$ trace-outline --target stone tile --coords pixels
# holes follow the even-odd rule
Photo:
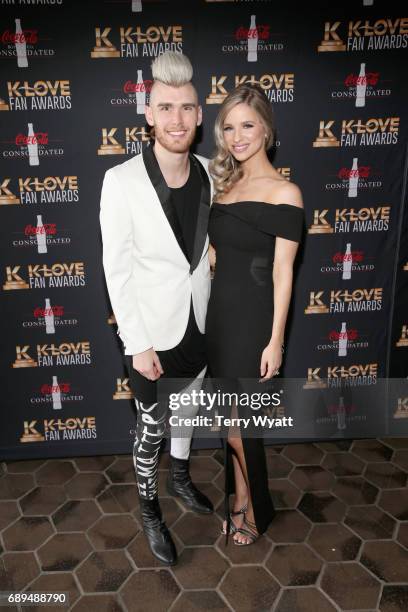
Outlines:
[[[391,463],[387,462],[388,463],[369,463],[363,477],[381,489],[400,488],[407,486],[408,473],[400,469]]]
[[[94,501],[90,500],[78,501],[71,500],[66,502],[52,517],[52,519],[57,531],[78,531],[87,530],[101,515],[101,513]]]
[[[366,542],[363,548],[361,556],[360,563],[367,567],[373,573],[381,579],[387,582],[403,582],[408,583],[408,551],[397,543],[392,541],[378,541],[374,542]]]
[[[133,463],[133,461],[130,457],[118,459],[105,470],[105,473],[111,481],[113,483],[128,483],[135,484],[136,482],[135,473]]]
[[[399,529],[397,537],[397,541],[408,549],[408,523],[403,523],[399,525]]]
[[[312,587],[305,587],[307,588],[284,589],[278,604],[273,612],[336,612],[337,608],[335,608],[323,594],[323,593],[316,588]]]
[[[34,488],[34,477],[30,474],[6,474],[0,478],[0,500],[17,500],[29,491]]]
[[[332,489],[332,493],[348,505],[357,505],[374,504],[378,494],[378,489],[374,486],[367,482],[364,478],[355,476],[357,477],[350,477],[338,478],[336,483]]]
[[[210,448],[206,449],[192,449],[190,452],[190,456],[213,456],[215,452],[216,452],[214,448]]]
[[[391,459],[393,452],[389,447],[374,439],[368,440],[358,440],[354,442],[351,448],[352,453],[358,456],[363,460],[367,462],[375,462],[388,461]]]
[[[345,504],[328,492],[305,493],[298,505],[298,509],[313,522],[321,523],[332,522],[337,522],[342,520],[344,516],[346,508]]]
[[[180,590],[171,573],[165,568],[160,570],[144,570],[133,574],[129,579],[121,590],[120,595],[126,607],[128,612],[141,612],[140,602],[143,602],[143,612],[167,612],[171,605],[178,595]]]
[[[329,453],[336,453],[340,451],[348,451],[352,444],[352,440],[336,440],[338,441],[324,442],[315,442],[314,445],[323,451]]]
[[[193,547],[189,548],[185,548],[179,558],[177,565],[172,568],[172,572],[184,589],[212,589],[216,588],[222,577],[230,566],[224,558],[212,547]]]
[[[96,592],[117,591],[132,572],[132,567],[124,551],[114,550],[109,551],[93,552],[81,565],[75,573],[82,587],[85,592]]]
[[[207,612],[208,610],[221,611],[230,611],[230,609],[215,591],[207,590],[209,591],[189,591],[183,592],[172,607],[170,612]]]
[[[231,567],[220,586],[219,589],[228,601],[233,610],[269,610],[275,601],[279,593],[280,588],[278,584],[266,571],[263,567],[257,566]]]
[[[327,561],[331,562],[340,561],[349,561],[354,560],[357,556],[362,542],[355,534],[341,524],[322,524],[314,526],[312,531],[308,538],[308,542],[315,551]]]
[[[292,545],[280,545],[275,547],[267,561],[266,566],[269,570],[282,585],[287,586],[302,586],[315,584],[323,564],[308,547],[303,544],[294,544]]]
[[[223,468],[224,465],[224,457],[223,450],[221,449],[217,449],[214,454],[213,457]]]
[[[53,460],[48,460],[36,473],[36,477],[38,485],[62,485],[69,481],[74,475],[76,471],[71,461]]]
[[[381,585],[377,580],[358,563],[332,563],[325,566],[323,575],[321,581],[321,589],[342,609],[349,610],[376,609],[378,598],[380,593]]]
[[[104,595],[99,594],[95,595],[82,596],[71,609],[72,612],[89,612],[95,610],[99,612],[125,612],[125,610],[117,600],[117,597],[112,595]]]
[[[16,501],[2,501],[0,504],[0,531],[2,530],[13,522],[20,516],[20,512]]]
[[[113,455],[109,456],[100,456],[78,457],[74,460],[77,470],[84,472],[104,471],[108,467],[116,460],[116,456]]]
[[[346,517],[344,521],[347,526],[365,540],[385,539],[392,538],[396,522],[387,514],[383,512],[376,506],[355,506],[348,509]]]
[[[379,441],[383,442],[386,445],[391,447],[393,449],[404,449],[402,448],[408,449],[408,436],[403,436],[405,437],[388,438],[384,438]]]
[[[40,560],[42,571],[46,572],[55,571],[69,571],[74,569],[92,550],[92,548],[84,533],[66,533],[62,534],[56,534],[43,545],[38,551],[38,556]]]
[[[289,459],[294,463],[298,465],[319,465],[324,455],[322,451],[311,443],[307,443],[305,444],[295,444],[287,445],[283,451],[283,456]]]
[[[275,509],[290,508],[295,508],[297,505],[301,497],[301,493],[298,488],[293,485],[292,483],[285,479],[268,479],[269,489]]]
[[[186,546],[213,545],[219,537],[222,524],[220,520],[213,514],[207,515],[197,515],[196,513],[186,512],[177,523],[173,526],[173,530]]]
[[[211,482],[219,473],[222,468],[212,457],[200,456],[190,457],[190,474],[192,479],[194,483],[203,482]]]
[[[273,542],[284,543],[290,543],[303,542],[306,538],[311,528],[311,523],[297,510],[279,510],[276,514],[266,533],[266,534]]]
[[[67,592],[70,606],[79,598],[79,591],[73,576],[72,573],[66,572],[68,573],[59,573],[41,574],[27,589],[27,591],[34,592],[56,593],[57,592]],[[35,606],[24,606],[24,612],[40,612],[38,611],[44,607]],[[47,611],[60,610],[66,610],[66,607],[56,606],[46,606]]]
[[[26,495],[20,500],[20,504],[23,514],[33,516],[44,516],[52,513],[66,501],[66,495],[62,486],[40,486],[35,488]]]
[[[104,516],[97,521],[88,532],[88,536],[95,550],[102,550],[122,548],[126,547],[137,534],[139,530],[139,526],[135,519],[129,515],[122,515]]]
[[[384,585],[379,609],[382,612],[406,612],[408,609],[408,585]]]
[[[108,482],[102,473],[89,472],[85,473],[80,473],[75,475],[65,486],[65,490],[69,499],[86,499],[88,498],[93,499],[102,492],[108,486]]]
[[[218,550],[229,559],[231,563],[235,565],[246,564],[262,564],[269,553],[272,545],[268,539],[262,536],[258,539],[255,545],[239,546],[234,544],[232,536],[229,536],[227,541],[225,535],[221,535],[218,540],[217,545]]]
[[[393,457],[392,462],[400,467],[405,470],[408,471],[408,450],[399,450],[394,453]]]
[[[363,471],[366,465],[366,464],[353,454],[349,453],[336,453],[335,452],[327,454],[322,463],[323,467],[331,472],[337,477],[348,476],[353,476],[360,475]]]
[[[408,488],[400,489],[382,491],[378,501],[378,505],[390,514],[399,520],[404,521],[408,520]]]
[[[131,512],[139,508],[139,498],[136,484],[118,484],[109,486],[96,498],[104,513],[114,513]]]
[[[274,450],[274,454],[270,453],[266,455],[267,463],[267,467],[269,478],[285,478],[289,475],[293,468],[293,464],[289,461],[282,455],[277,453]]]
[[[26,460],[18,461],[12,462],[14,461],[7,462],[7,473],[30,473],[34,472],[46,462],[45,458],[40,460]]]
[[[333,474],[319,466],[313,465],[311,466],[306,466],[296,467],[290,475],[290,480],[300,489],[304,491],[327,490],[331,488],[335,482],[335,478]]]
[[[224,491],[225,479],[225,475],[223,469],[213,481],[213,483],[219,490],[223,492]]]
[[[27,551],[34,550],[44,542],[54,531],[48,517],[22,517],[2,533],[6,550],[21,551]]]
[[[10,590],[15,591],[20,591],[37,576],[39,575],[40,571],[33,552],[20,552],[18,553],[4,553],[1,558],[0,567],[0,591]]]

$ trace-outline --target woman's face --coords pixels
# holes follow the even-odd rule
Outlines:
[[[265,128],[258,113],[246,103],[240,103],[231,109],[225,118],[223,126],[223,132],[225,144],[229,152],[241,163],[247,160],[264,148],[266,140],[265,135]]]

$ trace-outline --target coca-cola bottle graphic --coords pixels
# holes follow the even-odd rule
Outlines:
[[[146,97],[146,93],[143,80],[142,70],[137,70],[137,75],[136,98],[136,110],[137,114],[144,114],[145,109]]]
[[[248,32],[247,45],[248,52],[247,53],[247,62],[257,62],[258,38],[258,34],[256,26],[256,15],[251,15],[250,28]]]
[[[141,12],[142,10],[142,0],[132,0],[132,12]]]
[[[347,355],[347,344],[348,340],[347,335],[346,322],[342,322],[341,330],[339,338],[338,347],[338,357],[342,357]]]
[[[61,393],[58,382],[57,377],[58,376],[53,376],[52,385],[52,391],[51,396],[52,394],[53,409],[62,409],[61,397]]]
[[[49,334],[55,334],[54,316],[50,302],[50,298],[46,298],[45,301],[45,317],[44,315],[46,329],[46,333]]]
[[[28,146],[29,164],[31,166],[35,166],[39,165],[38,149],[38,145],[35,136],[32,123],[28,123],[28,143],[27,148]]]
[[[45,230],[42,219],[42,215],[37,215],[37,228],[36,233],[37,247],[38,253],[47,253],[46,235]]]
[[[15,46],[16,50],[17,60],[18,67],[28,67],[28,63],[26,49],[26,43],[23,34],[21,26],[21,21],[18,17],[15,20],[15,35],[16,33],[15,42]]]
[[[343,396],[340,396],[339,401],[339,403],[337,409],[337,429],[340,430],[344,430],[346,427],[345,411],[344,400]]]
[[[363,0],[363,6],[372,6],[374,4],[374,0]]]
[[[348,196],[349,198],[353,197],[357,197],[358,185],[359,176],[358,169],[358,158],[354,156],[352,166],[349,178],[348,191]]]
[[[359,75],[357,83],[356,92],[356,100],[355,107],[365,107],[365,101],[366,89],[367,85],[366,82],[365,63],[361,63]]]
[[[343,265],[342,278],[343,280],[347,280],[351,278],[352,262],[351,243],[347,243],[346,247],[346,251],[343,258]]]

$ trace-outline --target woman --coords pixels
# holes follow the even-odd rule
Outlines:
[[[206,336],[209,366],[212,377],[224,379],[222,383],[231,391],[231,379],[236,389],[243,389],[243,382],[236,379],[252,379],[263,383],[279,373],[282,358],[285,327],[292,289],[293,264],[303,229],[303,206],[301,193],[298,187],[281,176],[268,160],[267,151],[273,143],[274,132],[271,106],[263,91],[257,86],[244,84],[235,89],[224,100],[215,123],[216,155],[209,165],[216,189],[210,218],[209,233],[212,249],[211,262],[216,264],[206,323]],[[224,522],[223,533],[232,534],[235,545],[252,544],[267,528],[275,513],[269,491],[265,452],[262,437],[238,437],[230,429],[226,446],[226,496],[235,491],[234,506]],[[238,403],[232,410],[231,416],[242,416],[245,408]],[[266,390],[256,382],[258,393]]]

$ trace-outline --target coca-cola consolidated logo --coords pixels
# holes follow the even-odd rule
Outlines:
[[[78,323],[78,318],[72,316],[73,313],[66,312],[64,305],[52,305],[50,298],[45,298],[44,306],[37,305],[33,310],[29,319],[22,321],[22,327],[26,329],[36,329],[40,328],[44,330],[46,334],[55,334],[60,328],[68,326],[76,326]]]
[[[357,157],[353,157],[351,167],[340,167],[335,175],[333,172],[333,178],[325,183],[325,190],[330,191],[345,190],[348,198],[354,198],[358,196],[360,190],[371,190],[380,188],[384,185],[380,179],[380,172],[377,170],[374,171],[370,165],[360,165]]]
[[[26,225],[23,232],[19,232],[25,237],[17,238],[12,239],[12,246],[17,247],[35,247],[39,255],[40,254],[48,253],[48,248],[51,246],[65,246],[71,244],[71,238],[68,236],[65,237],[57,236],[57,227],[56,223],[43,223],[42,215],[37,215],[37,221],[36,225],[30,224]]]
[[[145,105],[149,103],[149,96],[152,85],[152,80],[144,80],[142,69],[137,69],[137,81],[128,80],[124,83],[121,89],[121,93],[110,98],[110,104],[116,108],[133,106],[137,114],[144,114],[145,109]]]
[[[385,98],[391,96],[391,89],[388,87],[380,87],[381,80],[379,72],[368,71],[366,68],[367,64],[364,62],[359,65],[359,69],[354,73],[349,73],[345,78],[341,87],[331,90],[331,98],[337,100],[354,100],[355,107],[366,107],[366,102],[373,98]]]
[[[9,58],[14,60],[19,68],[25,68],[29,66],[29,60],[39,57],[44,58],[52,58],[55,54],[55,50],[46,45],[45,41],[49,42],[49,34],[44,35],[40,35],[37,28],[28,28],[24,27],[25,21],[20,18],[16,18],[14,27],[2,31],[0,38],[1,42],[0,55],[1,58]],[[30,5],[35,3],[30,1]]]
[[[243,54],[248,62],[256,62],[261,54],[268,52],[282,51],[284,48],[284,44],[276,40],[278,35],[271,33],[270,23],[261,23],[256,15],[251,15],[248,19],[247,25],[241,24],[235,30],[225,41],[221,47],[223,53]]]
[[[41,159],[53,157],[60,157],[64,155],[64,150],[61,144],[61,140],[54,138],[50,140],[48,132],[34,132],[33,123],[27,123],[27,133],[18,133],[14,139],[15,148],[11,149],[5,147],[2,151],[2,157],[5,159],[21,159],[28,162],[29,166],[39,166]],[[58,141],[58,146],[53,143]]]

